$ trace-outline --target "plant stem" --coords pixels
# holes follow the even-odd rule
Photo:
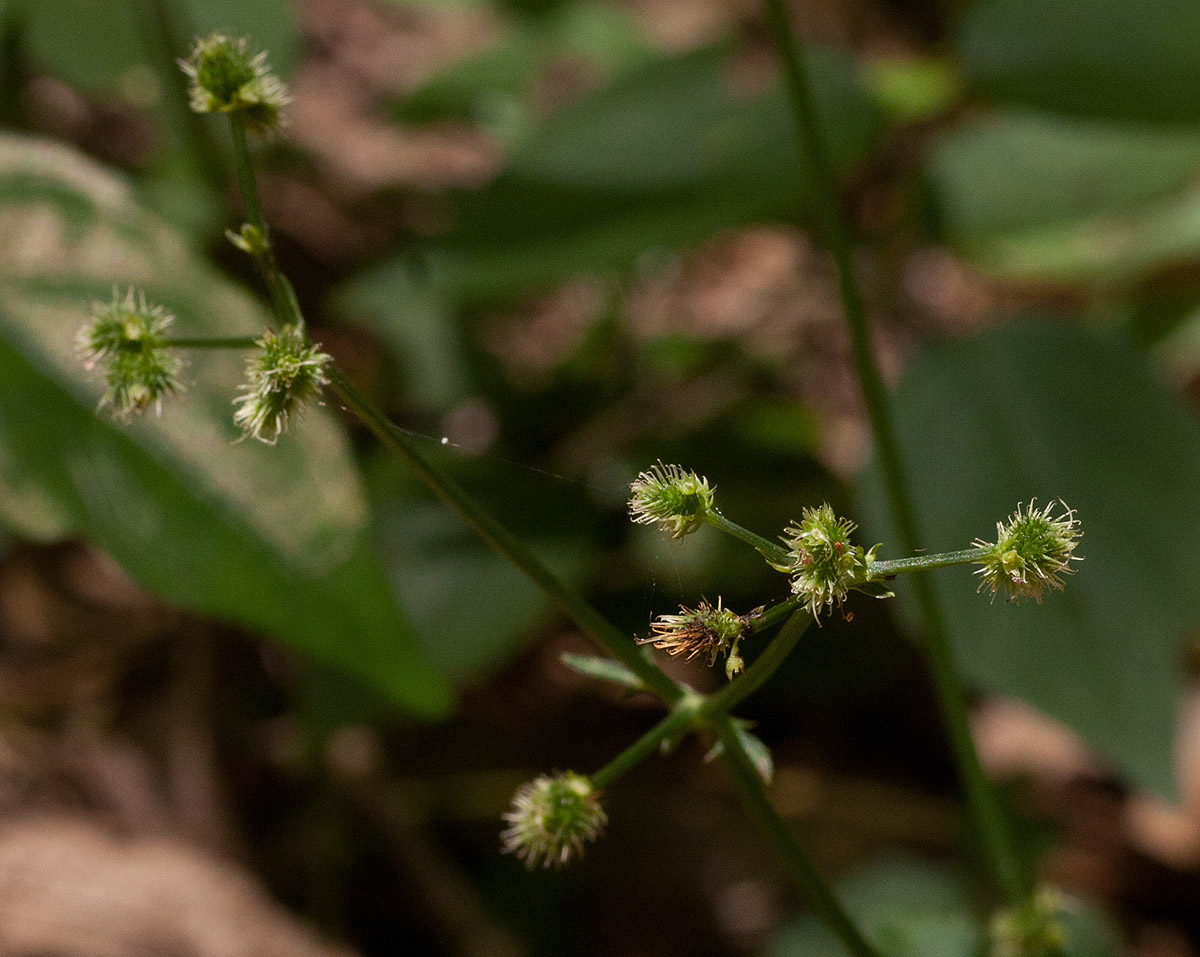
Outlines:
[[[251,336],[243,337],[213,338],[192,338],[184,337],[168,339],[166,343],[169,347],[184,349],[238,349],[253,348],[258,345],[258,338]]]
[[[878,953],[859,930],[854,921],[831,891],[813,862],[788,826],[769,801],[755,767],[744,750],[731,721],[727,718],[717,725],[718,736],[723,745],[722,760],[727,773],[743,806],[798,885],[815,913],[838,938],[847,951],[855,957],[879,957]]]
[[[918,551],[917,527],[899,447],[870,339],[865,306],[854,273],[849,229],[838,206],[834,182],[812,96],[802,41],[793,34],[783,0],[763,0],[768,24],[787,82],[799,152],[811,169],[822,231],[837,272],[839,294],[850,333],[854,362],[871,427],[890,508],[902,548],[909,553]],[[926,575],[915,575],[912,585],[925,626],[925,651],[943,721],[993,879],[1011,902],[1020,903],[1032,889],[1018,862],[1009,829],[992,786],[983,773],[970,733],[966,698],[938,603]]]
[[[663,741],[683,730],[712,724],[724,719],[735,706],[758,689],[781,665],[811,622],[811,617],[803,613],[791,619],[743,675],[715,694],[703,696],[688,691],[673,707],[668,715],[634,744],[591,778],[598,787],[605,786],[647,756]],[[796,615],[799,599],[794,598],[778,604],[753,621],[749,634],[769,628],[788,615]]]
[[[979,561],[987,551],[981,547],[974,547],[969,549],[952,552],[930,554],[890,560],[878,560],[870,563],[868,570],[871,579],[877,579],[910,572],[974,563]]]
[[[667,737],[692,725],[705,701],[672,680],[642,655],[632,640],[614,626],[575,590],[561,580],[498,520],[476,503],[449,474],[421,454],[413,443],[371,400],[362,395],[336,364],[329,365],[330,388],[383,445],[401,456],[433,492],[458,512],[475,531],[529,579],[573,621],[641,679],[644,685],[670,707],[668,715],[592,779],[599,787],[614,780],[645,757]],[[739,694],[728,693],[704,712],[724,743],[725,764],[740,795],[756,819],[766,822],[765,832],[819,917],[826,921],[854,957],[876,957],[817,870],[810,858],[772,807],[761,782],[728,714],[718,712],[718,706],[736,703],[759,687],[784,659],[804,629],[798,626],[793,637],[778,636],[737,683]],[[248,221],[262,233],[263,251],[255,257],[268,287],[275,312],[281,322],[293,321],[302,328],[303,316],[290,283],[279,270],[270,247],[258,199],[244,128],[237,117],[232,117],[236,160]],[[755,626],[755,631],[777,621],[789,601],[766,612]],[[770,549],[779,548],[764,539],[758,540]]]
[[[688,730],[695,722],[701,700],[700,695],[686,694],[671,709],[668,714],[635,742],[591,777],[592,784],[599,789],[608,787],[624,774],[661,747],[662,743]]]
[[[791,560],[789,552],[781,546],[766,539],[728,519],[716,509],[710,509],[705,514],[705,522],[749,544],[761,553],[772,566],[787,566]]]
[[[244,120],[236,113],[231,113],[229,117],[234,149],[235,170],[242,199],[245,221],[260,231],[265,238],[268,234],[268,228],[262,213]]]
[[[771,610],[784,609],[793,613],[780,632],[754,661],[742,676],[728,684],[719,691],[706,697],[700,707],[698,717],[703,718],[729,714],[740,702],[759,689],[782,664],[812,622],[812,616],[806,612],[797,610],[801,599],[796,598],[783,603]]]
[[[262,213],[244,119],[234,112],[230,117],[236,171],[247,223],[259,232],[260,242],[254,245],[252,255],[267,288],[275,315],[283,326],[293,325],[303,328],[304,320],[294,289],[290,282],[278,267],[270,241],[269,230]]]
[[[685,692],[639,652],[632,639],[617,629],[574,590],[563,582],[502,524],[472,499],[453,478],[419,452],[409,438],[400,430],[369,400],[363,396],[335,364],[328,369],[332,389],[356,417],[387,447],[402,456],[431,490],[457,511],[480,536],[503,555],[558,605],[562,611],[639,677],[648,688],[669,704],[677,702]]]

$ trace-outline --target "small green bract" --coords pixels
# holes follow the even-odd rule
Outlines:
[[[329,381],[326,369],[333,359],[308,340],[303,330],[295,326],[288,326],[280,334],[269,330],[258,342],[259,350],[247,363],[247,384],[235,400],[238,407],[233,420],[248,436],[273,445],[292,421]]]
[[[972,544],[985,550],[976,573],[982,577],[978,590],[989,588],[993,596],[1002,589],[1006,591],[1009,601],[1018,602],[1022,598],[1031,598],[1040,603],[1045,590],[1063,590],[1062,576],[1073,573],[1070,562],[1083,560],[1075,552],[1077,541],[1082,536],[1074,511],[1058,500],[1064,511],[1055,518],[1053,514],[1056,503],[1052,502],[1040,511],[1035,508],[1035,500],[1031,500],[1028,506],[1019,505],[1007,522],[997,523],[997,539],[994,543],[976,539]]]
[[[282,121],[282,109],[289,101],[285,86],[267,67],[265,51],[251,54],[248,41],[243,38],[230,38],[218,32],[207,37],[197,39],[187,60],[180,61],[180,66],[190,79],[189,94],[191,108],[198,113],[242,113],[248,127],[255,132],[266,132],[278,129]]]
[[[91,321],[81,328],[77,336],[77,349],[86,369],[103,365],[107,388],[100,402],[101,407],[110,406],[118,418],[127,419],[132,415],[142,413],[152,406],[160,412],[162,398],[179,390],[180,359],[171,351],[165,332],[174,317],[160,306],[148,304],[144,294],[130,288],[123,299],[115,289],[112,303],[97,303],[93,305]]]
[[[641,473],[631,485],[630,515],[633,522],[641,524],[657,524],[675,539],[680,539],[704,525],[705,517],[713,508],[713,492],[706,479],[675,465],[665,466],[660,462],[649,470]]]
[[[573,772],[566,772],[548,776],[542,776],[523,785],[516,793],[511,810],[503,816],[508,826],[501,835],[503,852],[516,854],[529,868],[562,866],[581,854],[585,847],[599,836],[607,822],[607,817],[588,778]]]

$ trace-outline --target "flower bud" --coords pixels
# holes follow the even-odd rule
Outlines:
[[[162,398],[180,389],[178,377],[182,362],[171,350],[164,333],[174,318],[160,306],[150,306],[140,291],[136,299],[131,287],[122,301],[116,289],[111,304],[93,303],[91,320],[77,334],[77,349],[86,368],[91,369],[102,363],[107,387],[99,406],[111,406],[117,418],[126,419],[153,406],[160,412]]]
[[[990,589],[993,597],[1002,588],[1007,592],[1009,600],[1015,602],[1030,597],[1040,604],[1044,590],[1063,590],[1061,576],[1073,573],[1070,562],[1083,560],[1074,553],[1077,541],[1082,536],[1074,511],[1059,501],[1065,511],[1057,517],[1051,517],[1056,504],[1052,502],[1039,512],[1032,499],[1028,506],[1019,505],[1007,523],[997,523],[997,540],[993,543],[977,539],[972,543],[986,551],[978,561],[982,567],[975,572],[982,577],[978,590]]]
[[[266,62],[266,51],[252,54],[246,38],[230,38],[217,32],[207,37],[197,39],[187,60],[180,61],[180,66],[189,78],[190,107],[197,113],[240,113],[253,132],[266,132],[279,129],[282,121],[281,109],[290,101],[284,85],[270,70]]]
[[[234,401],[238,407],[233,420],[248,436],[273,445],[290,423],[329,381],[326,370],[332,358],[309,341],[301,328],[289,325],[280,334],[270,330],[258,341],[259,351],[249,359],[246,369],[248,383]]]
[[[508,826],[501,834],[503,853],[515,853],[529,868],[560,866],[581,855],[585,846],[600,836],[608,817],[599,803],[596,791],[588,778],[570,771],[550,776],[542,776],[523,785],[515,794],[512,807],[503,817]]]
[[[639,645],[649,643],[673,656],[684,656],[688,661],[703,655],[711,667],[721,653],[727,654],[727,675],[731,679],[745,664],[737,653],[738,642],[747,628],[747,618],[723,608],[719,599],[715,608],[703,600],[695,610],[681,606],[679,615],[661,615],[650,625],[651,635],[638,641]]]
[[[631,485],[630,514],[632,522],[643,524],[656,524],[675,539],[680,539],[704,525],[705,517],[713,508],[713,492],[706,479],[675,465],[665,466],[660,462],[651,469],[641,473]]]
[[[821,610],[836,603],[840,606],[849,590],[857,587],[865,581],[868,565],[874,559],[875,547],[868,552],[850,542],[850,536],[857,526],[850,520],[837,517],[828,503],[817,508],[805,508],[800,521],[791,525],[783,536],[792,560],[786,569],[792,576],[791,589],[794,594],[801,597],[815,620]]]

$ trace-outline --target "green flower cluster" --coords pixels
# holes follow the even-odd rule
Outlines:
[[[102,364],[107,388],[100,402],[101,407],[109,406],[119,418],[127,419],[132,415],[142,413],[152,406],[160,413],[162,398],[179,390],[179,373],[183,364],[170,348],[165,332],[174,317],[159,305],[149,305],[144,294],[130,288],[123,299],[115,288],[112,303],[93,303],[91,320],[77,334],[77,350],[86,368],[90,369]]]
[[[259,349],[247,362],[246,372],[248,381],[243,392],[235,399],[234,421],[248,436],[273,445],[308,402],[317,396],[329,380],[326,370],[333,359],[309,340],[302,329],[290,325],[279,334],[269,330],[257,343]]]
[[[567,772],[548,776],[542,776],[523,785],[514,796],[512,809],[503,816],[508,826],[501,835],[503,853],[515,853],[529,868],[538,867],[562,866],[582,853],[586,845],[595,841],[607,823],[607,816],[598,801],[596,791],[588,778],[573,772]]]
[[[266,52],[252,53],[246,38],[231,38],[217,32],[206,37],[197,39],[188,58],[179,64],[189,78],[189,95],[191,108],[198,113],[240,113],[251,131],[260,133],[277,130],[282,125],[282,108],[290,101],[285,87],[267,66]]]
[[[1063,590],[1062,576],[1073,573],[1070,562],[1083,560],[1075,552],[1077,542],[1082,534],[1073,509],[1058,501],[1064,511],[1055,518],[1053,514],[1056,503],[1052,502],[1040,511],[1035,508],[1035,499],[1026,506],[1018,505],[1016,512],[1005,522],[997,522],[997,537],[995,542],[977,540],[972,544],[985,550],[976,574],[981,576],[979,590],[990,589],[993,597],[1001,589],[1006,591],[1010,601],[1017,602],[1022,598],[1031,598],[1040,603],[1045,590]]]
[[[632,521],[641,524],[657,524],[674,539],[679,539],[699,529],[705,523],[705,517],[713,508],[714,490],[710,488],[706,479],[675,465],[665,466],[660,462],[649,470],[641,473],[631,485],[630,514]]]
[[[827,503],[817,508],[804,508],[800,522],[793,523],[785,532],[784,541],[792,560],[786,569],[792,576],[791,591],[803,599],[814,619],[818,619],[822,609],[841,604],[850,590],[864,583],[868,577],[868,568],[875,556],[875,547],[868,551],[851,543],[850,536],[857,526],[851,521],[837,516]]]

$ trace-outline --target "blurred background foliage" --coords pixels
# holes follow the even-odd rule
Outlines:
[[[62,928],[84,924],[139,954],[133,912],[178,953],[200,954],[220,926],[264,953],[483,954],[832,954],[692,743],[631,776],[609,794],[610,836],[569,874],[529,874],[497,853],[498,817],[517,783],[544,769],[598,767],[650,723],[653,709],[570,672],[558,657],[587,647],[526,582],[334,408],[319,409],[274,449],[237,441],[229,416],[242,360],[218,354],[189,357],[187,394],[129,426],[94,416],[99,388],[74,357],[73,336],[89,304],[133,283],[174,312],[182,335],[254,333],[266,321],[253,275],[222,237],[239,214],[223,127],[191,116],[176,61],[199,31],[249,34],[293,88],[288,131],[259,148],[265,209],[318,341],[467,487],[628,633],[703,596],[744,612],[783,595],[783,580],[742,547],[706,530],[678,544],[626,521],[627,483],[659,458],[708,475],[726,514],[767,536],[822,499],[861,522],[864,544],[892,541],[829,270],[811,225],[812,196],[756,2],[735,0],[0,0],[0,704],[0,806],[12,826],[0,844],[0,909],[23,953],[100,954]],[[1192,955],[1200,941],[1200,726],[1193,691],[1200,603],[1192,546],[1200,530],[1200,9],[1189,0],[809,0],[794,19],[815,43],[814,80],[929,550],[961,549],[1032,495],[1079,509],[1086,562],[1042,607],[988,604],[962,568],[934,573],[963,669],[979,693],[976,733],[984,763],[1005,784],[1031,865],[1072,895],[1073,954]],[[812,634],[745,712],[776,757],[775,794],[891,955],[973,954],[986,907],[902,592],[894,607],[861,599]],[[131,890],[92,915],[78,903],[111,886],[153,840],[179,857],[141,864],[143,875],[179,874],[189,905],[153,907]],[[30,855],[45,863],[41,896],[18,890]],[[720,677],[669,661],[671,672],[707,688]]]

